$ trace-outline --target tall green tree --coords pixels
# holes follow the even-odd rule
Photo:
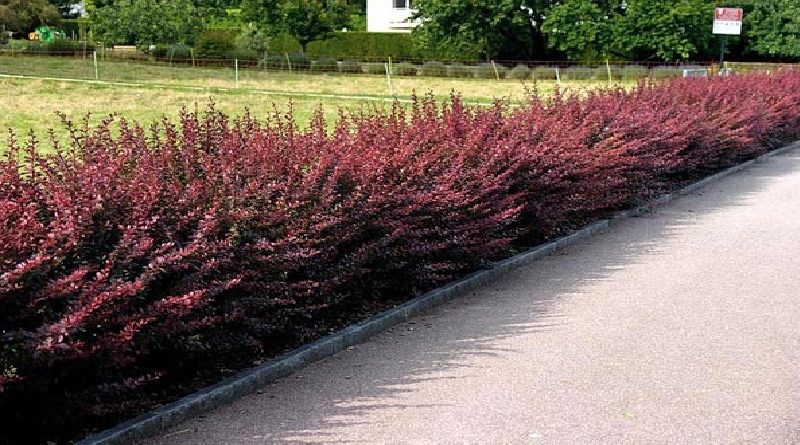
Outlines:
[[[111,5],[107,4],[101,7],[96,6],[92,14],[95,34],[109,43],[142,45],[164,43],[168,44],[179,43],[191,43],[202,28],[202,23],[195,7],[191,0],[115,0]]]
[[[271,35],[284,33],[295,37],[305,53],[308,44],[314,41],[326,39],[335,31],[347,26],[349,21],[350,9],[344,0],[242,0],[242,13],[246,21],[254,23],[260,28],[266,28]]]
[[[674,1],[626,0],[624,12],[618,16],[615,26],[614,48],[620,52],[625,53],[638,60],[656,58],[667,61],[686,60],[699,53],[707,50],[712,40],[713,9],[715,4],[707,0],[678,0]]]
[[[4,30],[8,31],[24,33],[30,32],[40,25],[57,25],[60,21],[60,15],[57,8],[49,3],[47,0],[0,0],[0,31]]]
[[[545,22],[544,29],[551,47],[558,49],[574,60],[596,60],[608,57],[617,57],[641,60],[658,59],[668,61],[686,60],[694,56],[707,53],[714,41],[711,31],[714,3],[709,0],[683,0],[669,1],[635,0],[565,0],[551,10]]]
[[[570,59],[590,61],[611,57],[615,46],[615,26],[619,16],[624,12],[624,3],[619,1],[573,0],[566,0],[553,7],[549,12],[543,24],[543,30],[550,46],[566,54]]]
[[[749,50],[765,56],[800,59],[800,3],[796,0],[759,0],[752,2],[752,11],[745,15],[744,30],[749,40]]]
[[[452,57],[457,58],[459,54],[467,56],[477,52],[485,58],[533,58],[540,55],[545,46],[541,25],[552,2],[548,0],[464,0],[460,1],[446,0],[418,0],[413,4],[417,11],[414,17],[424,23],[413,32],[427,45],[450,50]]]

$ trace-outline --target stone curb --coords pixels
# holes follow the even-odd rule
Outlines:
[[[256,367],[242,371],[222,381],[176,401],[80,441],[77,445],[103,445],[130,444],[147,438],[174,425],[254,392],[259,388],[270,382],[293,373],[310,363],[332,355],[350,346],[362,343],[372,336],[422,313],[490,282],[513,270],[594,235],[608,228],[616,222],[651,211],[654,206],[666,203],[766,159],[800,148],[799,141],[728,169],[692,184],[678,191],[664,195],[654,200],[648,205],[622,212],[609,219],[601,220],[571,234],[494,264],[492,268],[476,272],[347,328],[292,351]]]

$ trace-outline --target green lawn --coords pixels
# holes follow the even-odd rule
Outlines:
[[[330,120],[334,121],[340,108],[383,107],[396,97],[407,101],[414,92],[420,94],[431,93],[444,100],[454,91],[472,103],[489,103],[498,98],[519,102],[524,101],[529,91],[535,84],[541,94],[549,94],[556,88],[553,81],[540,82],[513,80],[434,78],[424,77],[396,77],[392,79],[392,92],[390,96],[386,77],[374,75],[359,75],[292,73],[251,68],[242,70],[237,88],[234,69],[230,68],[199,68],[137,62],[99,61],[99,79],[109,84],[94,83],[95,74],[92,59],[48,57],[25,57],[2,55],[0,59],[0,130],[12,129],[18,136],[34,130],[43,138],[45,130],[53,128],[58,136],[65,134],[56,114],[59,110],[75,121],[90,113],[94,123],[111,113],[146,124],[163,116],[176,117],[182,107],[202,110],[213,97],[218,109],[236,115],[248,108],[257,116],[263,116],[275,109],[285,111],[291,100],[298,124],[304,126],[314,111],[321,106]],[[607,82],[562,82],[562,88],[573,91],[585,90],[606,86]],[[54,79],[82,79],[90,82],[78,82]],[[1,138],[0,150],[4,149],[6,138]],[[22,79],[7,76],[27,76]]]

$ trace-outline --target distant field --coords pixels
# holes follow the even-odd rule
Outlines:
[[[351,110],[363,107],[383,107],[394,99],[408,100],[414,92],[418,94],[432,93],[443,100],[455,91],[470,102],[487,104],[500,97],[514,103],[523,101],[534,86],[543,94],[551,94],[555,87],[555,81],[535,82],[531,80],[456,79],[421,77],[393,77],[391,96],[386,77],[365,74],[359,75],[292,73],[251,68],[241,71],[238,89],[233,68],[200,68],[149,64],[145,63],[99,61],[99,80],[112,84],[83,83],[52,79],[81,79],[95,81],[94,68],[91,59],[47,57],[18,57],[0,56],[0,76],[26,76],[31,78],[0,77],[0,86],[3,92],[0,102],[0,130],[13,129],[19,136],[34,129],[41,137],[46,130],[55,128],[57,135],[65,134],[55,113],[60,110],[76,121],[90,112],[95,122],[111,113],[140,122],[149,122],[164,116],[176,117],[182,107],[203,109],[212,97],[218,108],[235,115],[248,108],[258,117],[274,111],[273,105],[284,112],[292,101],[298,125],[305,126],[314,110],[322,106],[329,120],[334,121],[340,108]],[[609,86],[607,82],[582,81],[561,83],[564,89],[575,91]],[[0,138],[0,149],[4,148],[7,137]]]

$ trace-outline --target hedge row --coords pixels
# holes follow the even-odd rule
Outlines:
[[[665,83],[591,93],[585,98],[531,99],[527,106],[513,109],[502,103],[484,109],[465,106],[457,97],[441,106],[429,97],[382,112],[343,117],[331,133],[320,114],[304,132],[279,114],[260,123],[249,114],[234,120],[212,108],[200,116],[185,113],[177,125],[165,120],[151,131],[122,120],[118,130],[108,120],[96,127],[73,128],[73,137],[48,155],[37,140],[10,143],[0,169],[0,430],[8,442],[65,441],[89,426],[103,426],[147,408],[165,392],[191,391],[186,382],[280,352],[329,318],[348,318],[347,310],[402,300],[465,274],[518,249],[549,239],[695,179],[762,153],[800,135],[800,73],[707,79],[679,79]]]
[[[385,59],[389,57],[408,59],[413,59],[427,56],[416,49],[411,34],[401,33],[353,32],[336,32],[327,40],[310,42],[306,51],[311,58],[326,57],[341,59],[360,59],[364,60],[377,59]],[[287,35],[277,35],[269,38],[268,46],[269,52],[278,54],[299,52],[301,48],[300,44],[294,37]]]

